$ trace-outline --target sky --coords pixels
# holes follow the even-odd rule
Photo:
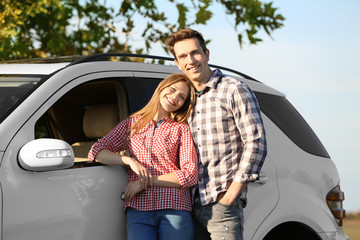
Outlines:
[[[337,1],[333,0],[304,0],[300,1],[288,0],[273,0],[273,5],[286,19],[282,28],[274,31],[270,38],[265,32],[259,36],[264,40],[256,45],[245,44],[240,48],[234,31],[229,19],[218,6],[213,9],[214,17],[207,25],[193,27],[203,34],[205,38],[212,40],[207,46],[210,50],[210,63],[235,69],[248,75],[284,93],[313,129],[327,150],[337,167],[341,181],[340,185],[345,194],[344,208],[348,211],[360,210],[360,158],[357,150],[359,150],[360,118],[360,67],[360,1],[356,0]],[[149,54],[167,56],[160,47],[154,47]],[[176,9],[169,7],[167,11],[170,15],[172,10],[176,14]]]

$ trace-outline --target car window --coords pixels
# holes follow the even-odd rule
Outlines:
[[[0,78],[0,124],[11,112],[25,97],[34,87],[41,79],[42,76],[36,76],[28,75],[30,76],[16,75],[1,75]]]
[[[315,155],[330,158],[326,150],[316,135],[304,119],[285,97],[269,94],[258,92],[254,92],[259,102],[260,107],[262,112],[276,125],[298,146],[305,151]]]
[[[151,98],[157,86],[160,82],[163,79],[155,78],[147,78],[137,77],[139,78],[132,79],[128,81],[129,97],[130,110],[132,114],[133,113],[139,110],[147,104]]]
[[[104,79],[83,84],[73,89],[64,95],[39,118],[35,125],[35,138],[54,138],[64,140],[72,146],[75,154],[75,167],[93,166],[87,162],[87,155],[93,143],[113,129],[119,122],[129,115],[129,112],[126,93],[124,85],[124,79],[119,78],[117,79]]]

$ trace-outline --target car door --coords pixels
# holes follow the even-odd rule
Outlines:
[[[260,173],[261,178],[257,181],[248,184],[248,203],[244,211],[244,216],[245,220],[244,227],[244,239],[251,239],[264,221],[271,213],[277,205],[279,197],[279,193],[276,176],[277,178],[276,169],[274,163],[270,156],[267,156],[262,169]]]
[[[63,129],[79,123],[79,116],[84,113],[71,111],[67,108],[81,99],[72,94],[75,101],[63,106],[63,114],[58,115],[64,119],[53,119],[46,123],[46,114],[69,93],[74,89],[84,84],[96,82],[101,85],[101,81],[123,81],[124,88],[122,94],[126,94],[126,83],[129,78],[133,78],[133,72],[127,71],[103,70],[103,64],[97,63],[84,66],[76,66],[65,69],[55,74],[34,91],[22,105],[16,110],[18,115],[18,122],[13,125],[18,129],[4,152],[0,175],[3,212],[2,216],[3,230],[3,239],[31,240],[52,239],[85,239],[89,240],[108,239],[126,239],[126,225],[121,196],[127,182],[127,172],[122,166],[114,167],[92,164],[80,161],[71,168],[51,171],[28,171],[21,167],[18,161],[18,155],[21,148],[29,142],[39,137],[48,137],[69,139],[73,142],[78,139],[70,139],[75,132],[55,132],[57,126]],[[96,99],[98,93],[96,89],[88,99]],[[118,95],[117,101],[128,99]],[[73,131],[79,132],[76,127],[72,126]],[[122,103],[128,109],[129,103]],[[82,137],[79,141],[87,140]]]
[[[254,182],[248,183],[248,195],[247,193],[248,202],[247,206],[244,210],[245,223],[244,224],[244,239],[253,239],[253,237],[262,224],[275,208],[278,202],[280,194],[278,186],[278,182],[275,161],[271,157],[271,147],[272,145],[270,135],[273,135],[272,131],[270,131],[273,127],[271,120],[263,113],[262,116],[267,136],[267,143],[268,153],[265,159],[264,164],[261,170],[260,175],[260,179]],[[260,108],[263,106],[259,100]]]

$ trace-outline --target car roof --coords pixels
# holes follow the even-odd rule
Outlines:
[[[150,59],[154,62],[156,59],[160,65],[167,61],[174,62],[174,58],[151,55],[132,54],[126,53],[102,53],[86,56],[77,56],[54,57],[44,58],[24,59],[8,61],[0,62],[0,74],[49,74],[67,66],[70,66],[87,62],[100,61],[124,61],[128,61],[132,61],[137,58]],[[215,65],[208,64],[209,66],[231,72],[239,75],[245,78],[250,79],[256,81],[256,80],[242,73],[235,70]]]
[[[86,56],[70,56],[58,57],[40,58],[17,60],[0,62],[0,75],[4,74],[25,75],[48,75],[65,68],[68,67],[85,63],[101,61],[111,61],[130,62],[135,63],[134,59],[145,59],[150,60],[150,63],[158,63],[157,66],[161,67],[161,66],[165,67],[165,62],[169,62],[174,63],[174,58],[151,55],[147,55],[123,53],[102,53]],[[208,65],[213,68],[218,68],[228,75],[230,75],[238,79],[247,83],[250,87],[259,91],[271,93],[277,95],[283,95],[282,93],[249,76],[236,70],[216,65],[210,64]]]
[[[0,74],[16,74],[27,75],[31,74],[42,75],[47,75],[59,70],[65,67],[71,63],[45,63],[41,64],[37,63],[12,63],[10,64],[0,64]]]

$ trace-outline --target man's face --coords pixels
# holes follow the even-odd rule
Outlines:
[[[190,38],[192,39],[187,39],[177,42],[174,46],[174,50],[176,58],[175,62],[180,70],[192,81],[202,83],[206,83],[211,76],[211,71],[208,65],[209,57],[209,51],[204,52],[196,38]]]

